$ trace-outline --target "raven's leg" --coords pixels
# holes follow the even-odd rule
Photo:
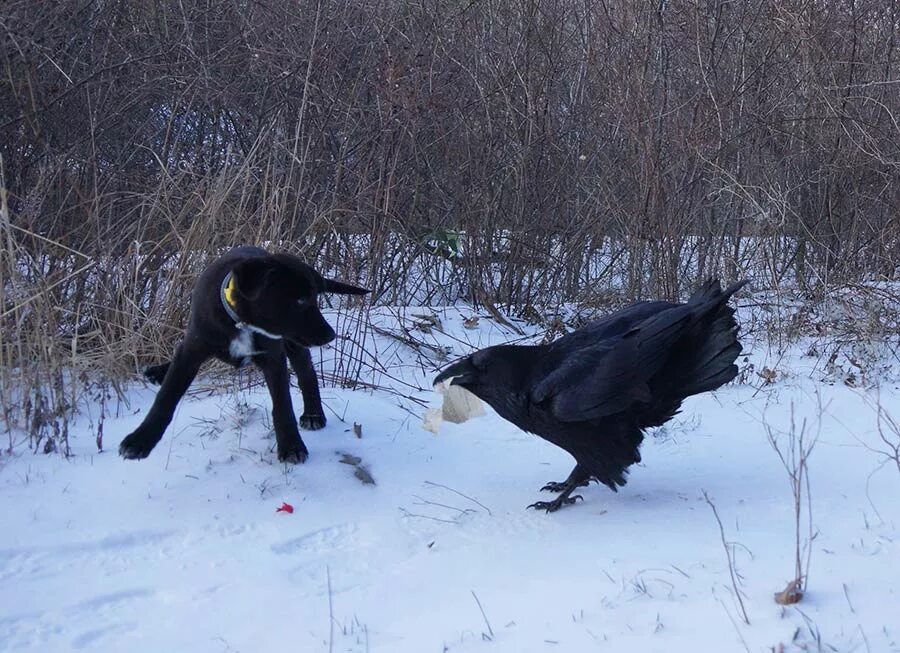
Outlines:
[[[576,465],[569,477],[563,484],[559,484],[561,493],[557,498],[550,502],[539,501],[529,505],[528,508],[543,509],[547,512],[554,512],[566,505],[574,504],[579,499],[584,499],[581,495],[570,496],[573,491],[578,487],[583,486],[588,484],[590,477],[590,473],[579,465]]]
[[[581,465],[577,464],[576,465],[566,480],[562,482],[549,482],[542,487],[540,491],[559,492],[563,492],[572,481],[576,483],[575,487],[588,486],[590,477]]]

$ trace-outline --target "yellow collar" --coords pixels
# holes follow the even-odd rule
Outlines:
[[[236,303],[235,294],[236,290],[235,281],[233,273],[229,273],[226,285],[223,290],[223,296],[226,302],[232,309],[236,308]]]

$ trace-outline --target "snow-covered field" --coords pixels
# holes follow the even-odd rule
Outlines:
[[[71,437],[73,457],[34,455],[24,445],[0,460],[0,650],[7,651],[321,651],[386,652],[593,651],[900,651],[900,468],[881,453],[874,406],[879,399],[889,413],[900,419],[900,390],[884,381],[878,392],[825,382],[799,347],[783,356],[751,343],[750,361],[778,370],[773,383],[764,385],[760,376],[687,401],[680,416],[645,441],[642,464],[632,468],[629,484],[617,494],[595,484],[581,492],[586,500],[552,515],[525,509],[545,482],[564,479],[573,463],[565,452],[504,422],[494,412],[461,425],[445,424],[438,436],[421,429],[425,407],[386,391],[323,389],[330,422],[324,431],[303,434],[312,456],[300,467],[278,465],[269,424],[269,397],[260,386],[193,394],[182,402],[175,421],[149,460],[124,462],[114,453],[120,439],[140,422],[156,390],[137,384],[120,412],[103,423],[107,452],[95,452],[96,407],[86,407]],[[792,407],[798,429],[805,418],[808,437],[819,435],[809,460],[813,531],[807,594],[798,605],[781,607],[772,598],[794,576],[794,507],[787,473],[767,437],[766,423],[787,447]],[[422,387],[433,371],[411,364],[422,356],[383,336],[368,343],[395,381]],[[512,337],[486,318],[473,331],[461,328],[464,311],[443,317],[444,342],[457,353]],[[750,624],[746,624],[735,597],[728,553]],[[439,396],[402,386],[403,393],[437,404]],[[356,459],[376,481],[366,485],[357,475]],[[722,519],[726,547],[704,490]],[[286,501],[294,513],[275,511]]]

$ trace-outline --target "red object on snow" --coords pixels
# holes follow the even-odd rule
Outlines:
[[[281,506],[276,509],[276,513],[281,512],[285,512],[291,514],[295,511],[292,505],[285,502],[283,502]]]

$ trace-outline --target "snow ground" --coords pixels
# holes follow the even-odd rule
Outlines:
[[[195,393],[181,404],[175,421],[150,459],[124,462],[114,453],[120,439],[140,422],[155,390],[138,385],[104,428],[107,452],[95,451],[96,406],[85,410],[72,435],[73,457],[34,455],[24,447],[0,459],[0,651],[325,651],[372,652],[687,651],[900,651],[900,468],[872,449],[884,448],[876,433],[875,391],[824,382],[798,348],[781,357],[759,346],[748,353],[758,369],[779,364],[775,383],[760,388],[760,377],[687,401],[680,417],[646,440],[628,485],[617,494],[595,484],[583,491],[585,502],[550,515],[525,509],[546,481],[564,479],[573,464],[567,453],[506,423],[493,412],[461,425],[445,424],[437,437],[420,427],[425,408],[385,391],[323,389],[324,400],[333,413],[325,430],[303,434],[312,456],[302,467],[277,464],[269,422],[269,398],[262,387],[237,384],[230,391]],[[820,436],[810,459],[813,530],[808,595],[796,606],[781,607],[772,598],[794,575],[794,508],[787,475],[766,437],[764,423],[786,432],[793,403],[796,417]],[[385,362],[384,375],[421,387],[433,372],[402,364],[405,345],[383,338],[369,344]],[[457,353],[510,337],[486,318],[475,331],[462,330],[460,314],[441,325]],[[742,622],[719,529],[702,491],[707,492],[721,517],[750,624]],[[890,413],[900,419],[900,389],[885,381],[879,399]],[[358,456],[377,484],[361,483],[341,455]],[[435,406],[440,398],[428,391],[413,394]],[[284,501],[295,506],[293,514],[275,511]],[[352,422],[362,424],[362,438],[354,436]]]

